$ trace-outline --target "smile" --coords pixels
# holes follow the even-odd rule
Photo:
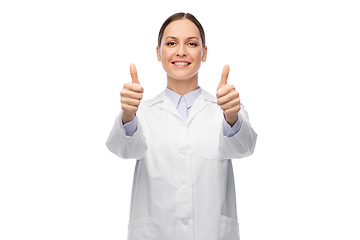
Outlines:
[[[192,63],[185,61],[176,61],[171,63],[177,67],[186,67]]]

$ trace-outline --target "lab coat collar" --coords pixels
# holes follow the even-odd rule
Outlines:
[[[211,102],[216,103],[217,101],[216,97],[215,97],[203,89],[201,89],[201,94],[197,97],[186,121],[186,124],[191,121],[193,117],[203,109]],[[156,104],[161,104],[161,109],[163,109],[177,116],[181,119],[183,119],[182,118],[172,102],[171,101],[165,94],[165,90],[159,94],[154,98],[148,101],[150,107],[154,106]]]
[[[204,100],[207,101],[214,102],[212,103],[217,103],[217,98],[209,93],[203,89],[202,90],[201,95],[202,95]]]
[[[163,102],[166,97],[165,92],[165,90],[164,90],[155,97],[153,99],[149,100],[148,99],[149,107],[150,107],[158,103],[159,103]],[[201,89],[201,93],[199,97],[202,97],[203,100],[212,102],[216,103],[217,101],[216,97],[212,95],[203,89]]]

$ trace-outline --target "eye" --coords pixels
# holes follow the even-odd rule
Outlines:
[[[173,46],[177,43],[173,42],[168,42],[166,45],[171,46]]]
[[[194,46],[194,47],[198,45],[194,42],[190,42],[189,44],[190,46]]]

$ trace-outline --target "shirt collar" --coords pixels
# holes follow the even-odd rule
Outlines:
[[[199,85],[198,89],[195,90],[184,95],[182,96],[184,97],[187,108],[188,108],[192,107],[196,99],[200,94],[202,89],[201,88]],[[177,109],[179,104],[182,95],[179,94],[173,91],[168,88],[165,89],[165,94],[171,101],[175,106]]]

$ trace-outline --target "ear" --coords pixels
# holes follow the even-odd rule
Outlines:
[[[207,58],[207,46],[205,46],[203,50],[202,62],[205,62]]]
[[[159,46],[156,47],[157,56],[159,63],[161,61],[161,57],[160,50]]]

